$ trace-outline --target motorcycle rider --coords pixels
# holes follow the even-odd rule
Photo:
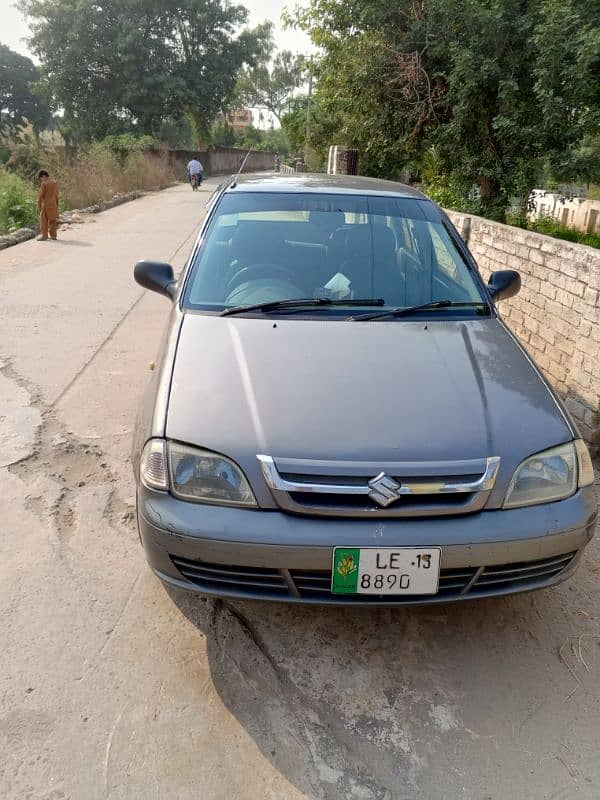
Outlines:
[[[197,181],[197,185],[200,185],[202,183],[203,173],[203,167],[201,163],[198,158],[194,156],[187,166],[188,180],[192,185],[192,176],[196,176]]]

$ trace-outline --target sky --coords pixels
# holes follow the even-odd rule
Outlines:
[[[306,54],[313,50],[309,39],[304,33],[296,30],[284,30],[281,21],[281,15],[286,6],[296,6],[296,0],[255,0],[239,0],[250,10],[250,24],[254,25],[267,19],[271,19],[275,24],[275,41],[278,48]],[[23,38],[27,36],[27,26],[22,16],[14,7],[14,0],[0,0],[0,43],[4,44],[24,55],[30,55]]]

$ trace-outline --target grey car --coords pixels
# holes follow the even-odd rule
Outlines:
[[[486,285],[469,251],[442,210],[421,193],[400,184],[363,178],[304,174],[244,176],[222,185],[211,199],[200,235],[178,281],[168,263],[141,261],[135,267],[135,280],[173,301],[160,356],[140,410],[133,449],[140,537],[152,570],[167,584],[209,595],[306,603],[393,605],[480,598],[547,587],[571,576],[591,536],[597,512],[590,455],[557,396],[497,312],[496,304],[520,290],[520,276],[510,270],[495,272]]]

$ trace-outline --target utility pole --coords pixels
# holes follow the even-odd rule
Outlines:
[[[308,163],[309,148],[311,117],[312,95],[313,82],[312,65],[312,55],[309,64],[309,78],[308,87],[307,110],[306,117],[305,140],[305,163]]]

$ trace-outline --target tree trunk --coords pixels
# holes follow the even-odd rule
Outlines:
[[[480,189],[482,209],[484,216],[502,222],[506,220],[506,201],[503,195],[499,181],[495,177],[489,176],[480,176],[477,180]]]

